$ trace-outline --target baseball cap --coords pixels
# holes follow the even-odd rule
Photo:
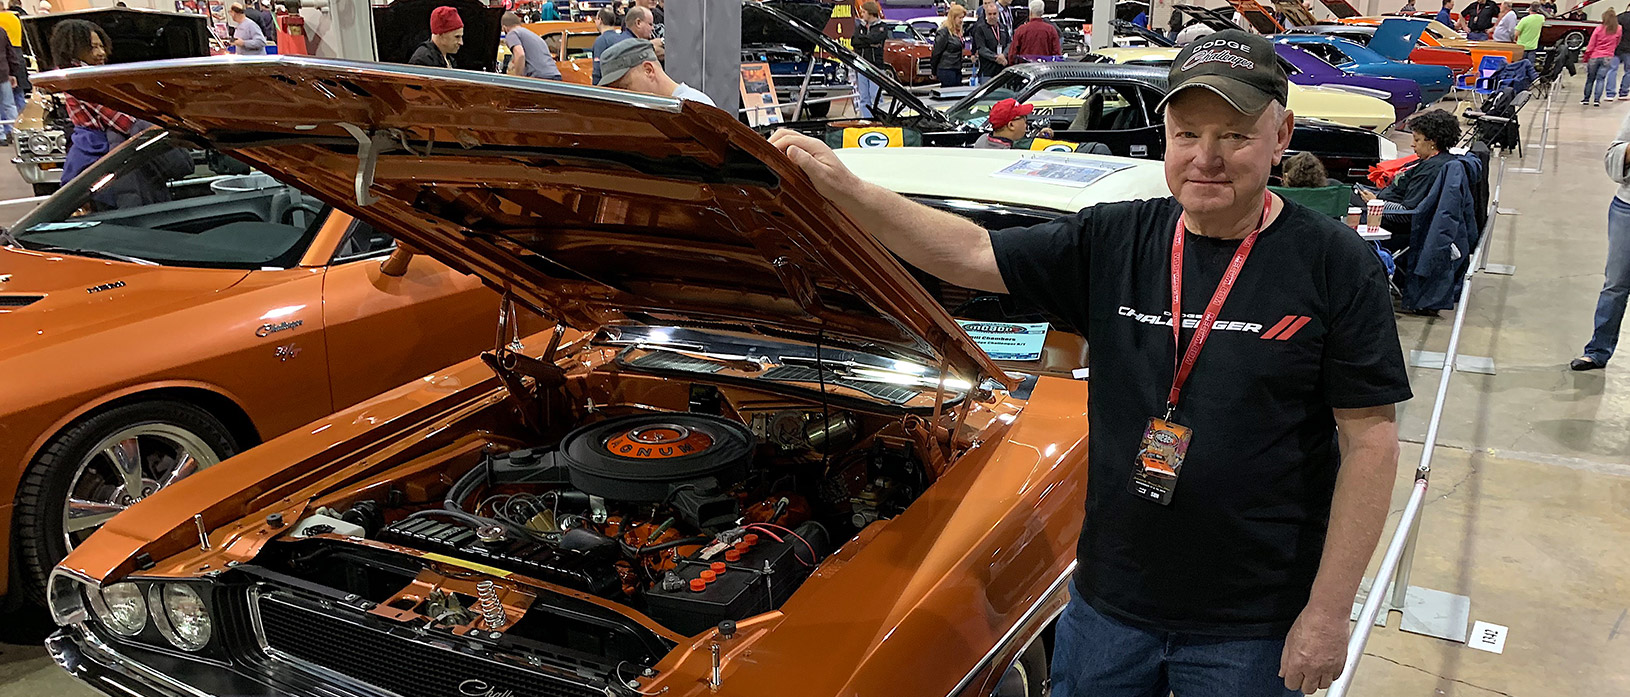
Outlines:
[[[991,127],[997,129],[1004,127],[1017,118],[1021,118],[1033,112],[1034,104],[1020,104],[1014,99],[1008,98],[999,101],[991,107],[987,123]]]
[[[1281,66],[1271,43],[1266,38],[1238,30],[1230,29],[1211,34],[1190,43],[1179,52],[1169,72],[1169,92],[1156,108],[1161,110],[1181,91],[1192,88],[1206,89],[1224,98],[1237,110],[1246,114],[1258,114],[1273,100],[1288,104],[1288,79]]]
[[[619,80],[629,71],[648,61],[658,61],[654,46],[650,41],[642,39],[625,39],[606,50],[600,58],[601,78],[596,85],[603,86],[609,85]]]

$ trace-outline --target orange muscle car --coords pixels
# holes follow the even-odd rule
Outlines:
[[[1475,65],[1481,65],[1482,59],[1487,56],[1496,56],[1509,61],[1521,60],[1525,51],[1520,44],[1512,42],[1469,40],[1460,32],[1435,20],[1431,20],[1419,40],[1423,45],[1469,50]],[[1340,20],[1343,24],[1368,25],[1378,25],[1386,17],[1353,17]]]
[[[0,398],[0,487],[14,573],[7,591],[20,589],[42,601],[46,574],[65,553],[130,504],[273,436],[491,347],[496,297],[479,282],[428,258],[400,255],[385,269],[394,239],[237,160],[151,130],[85,173],[14,226],[0,251],[0,370],[7,377]]]
[[[499,348],[291,433],[161,491],[84,541],[51,575],[52,655],[91,688],[119,695],[686,696],[1044,694],[1049,628],[1065,604],[1086,487],[1087,382],[1040,374],[1021,381],[993,363],[930,292],[890,253],[824,200],[801,170],[729,113],[670,98],[536,81],[498,83],[473,73],[284,56],[98,68],[36,77],[46,89],[71,91],[203,139],[266,172],[298,177],[315,195],[550,317],[585,334],[563,340],[558,333]],[[1024,210],[979,204],[1004,217]]]

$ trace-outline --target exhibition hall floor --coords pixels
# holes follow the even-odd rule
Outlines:
[[[1510,627],[1502,655],[1400,631],[1395,613],[1388,628],[1376,628],[1352,691],[1363,697],[1630,695],[1630,356],[1605,371],[1572,373],[1566,367],[1588,338],[1596,295],[1602,283],[1607,206],[1615,187],[1603,174],[1602,153],[1630,107],[1621,101],[1593,109],[1576,104],[1581,75],[1552,104],[1552,144],[1540,173],[1506,173],[1500,205],[1519,214],[1498,217],[1488,261],[1515,266],[1515,275],[1476,278],[1460,350],[1466,356],[1492,357],[1497,374],[1457,373],[1452,381],[1435,458],[1411,585],[1470,596],[1472,619]],[[53,665],[40,646],[41,623],[18,618],[0,625],[0,697],[93,694]],[[1439,379],[1438,370],[1411,367],[1416,398],[1401,411],[1403,445],[1391,521],[1397,523],[1418,461]],[[1454,316],[1440,318],[1398,317],[1405,350],[1444,351]],[[1532,139],[1524,160],[1509,159],[1508,168],[1536,168],[1542,101],[1523,114]],[[0,174],[0,193],[23,197],[25,190],[10,170]],[[1396,138],[1407,152],[1407,134]]]

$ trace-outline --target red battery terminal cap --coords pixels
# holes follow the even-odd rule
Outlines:
[[[745,552],[750,548],[750,544],[744,539],[733,544],[733,550],[739,552]]]
[[[749,546],[757,545],[755,544],[759,541],[759,536],[755,534],[749,533],[744,536],[743,541]]]
[[[716,572],[709,570],[704,570],[699,573],[700,580],[706,583],[710,583],[716,580],[717,576]]]
[[[690,580],[690,590],[694,592],[700,592],[705,590],[707,585],[707,581],[701,578]]]
[[[729,562],[736,562],[740,560],[741,555],[739,551],[735,549],[730,549],[725,552],[725,559]]]
[[[726,564],[723,562],[713,562],[710,566],[710,571],[716,575],[721,574],[726,571]]]

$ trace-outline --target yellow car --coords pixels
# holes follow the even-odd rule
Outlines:
[[[1395,109],[1386,100],[1361,94],[1335,87],[1305,86],[1292,83],[1289,87],[1289,109],[1299,117],[1321,120],[1378,132],[1391,128],[1397,117]],[[1180,49],[1175,47],[1102,48],[1094,53],[1116,63],[1137,65],[1170,66]]]

